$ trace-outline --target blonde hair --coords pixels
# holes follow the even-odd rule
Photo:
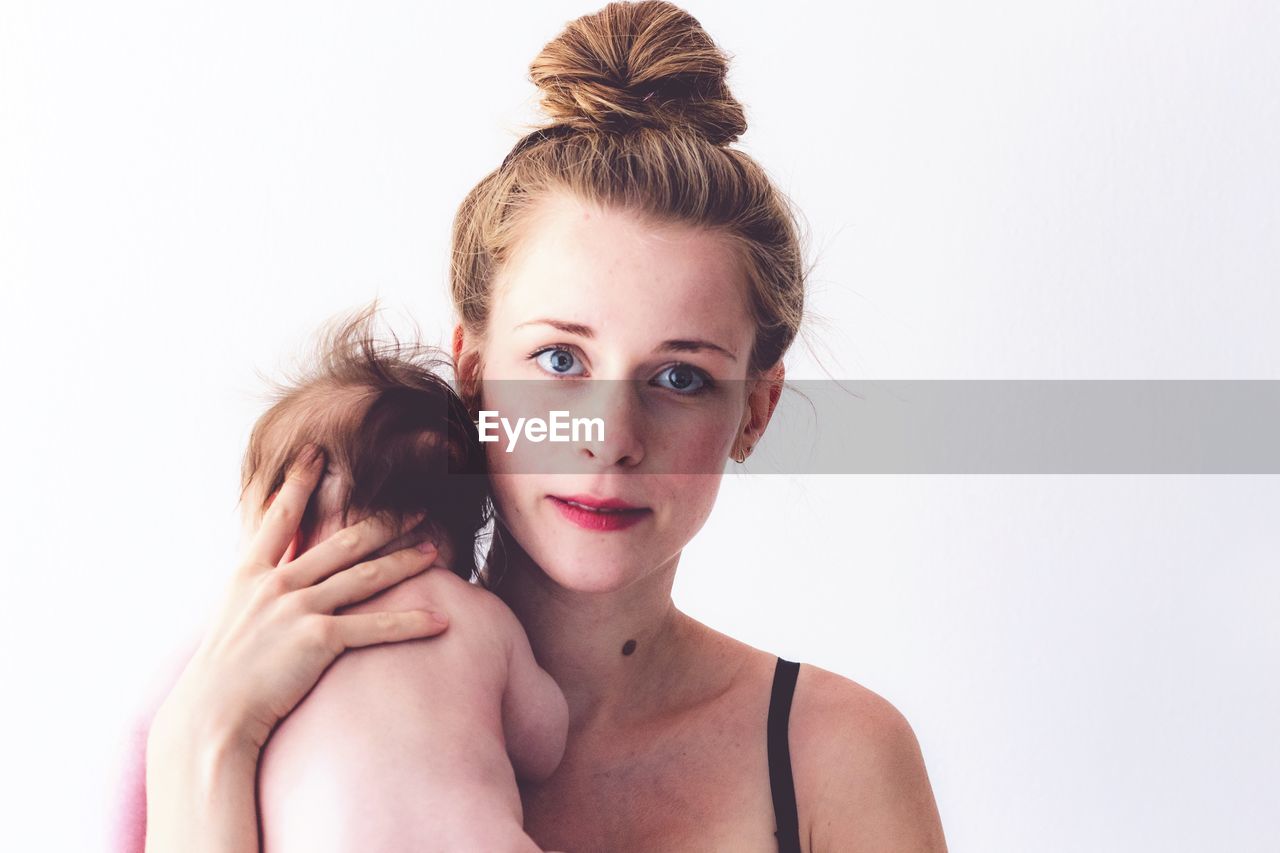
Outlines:
[[[542,93],[542,107],[551,122],[522,139],[500,167],[486,176],[464,199],[453,222],[451,293],[476,357],[467,368],[460,364],[459,387],[473,409],[482,348],[491,309],[495,276],[514,251],[525,215],[548,194],[564,190],[583,200],[621,208],[658,221],[715,230],[725,235],[739,252],[749,291],[748,305],[757,330],[748,366],[749,375],[759,375],[779,362],[799,332],[803,312],[805,273],[796,219],[787,200],[750,156],[729,146],[747,129],[743,110],[725,85],[728,59],[692,16],[668,2],[649,0],[639,3],[613,2],[596,13],[573,20],[531,63],[531,77]]]

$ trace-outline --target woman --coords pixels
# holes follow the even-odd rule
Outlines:
[[[452,340],[457,375],[472,407],[518,417],[569,408],[604,420],[603,440],[489,447],[501,559],[491,559],[489,583],[522,621],[539,663],[555,677],[569,701],[571,726],[564,760],[550,779],[521,788],[527,832],[546,850],[945,850],[942,831],[917,742],[908,724],[888,702],[847,679],[811,666],[794,667],[698,623],[672,606],[671,588],[682,550],[709,516],[726,458],[744,461],[767,427],[783,385],[783,356],[797,333],[803,304],[802,262],[793,219],[759,166],[729,145],[746,129],[742,111],[725,86],[726,59],[693,18],[667,3],[616,4],[574,22],[536,58],[531,68],[551,123],[523,140],[465,199],[455,221],[452,290],[460,319]],[[159,713],[148,744],[148,850],[255,850],[258,842],[253,776],[266,738],[344,648],[430,636],[446,621],[417,612],[339,617],[307,606],[306,592],[317,579],[351,567],[397,534],[365,521],[293,562],[281,562],[319,471],[296,470],[256,532],[221,619]],[[389,580],[414,570],[409,549],[381,559]],[[395,656],[387,653],[381,684],[398,683]],[[352,601],[376,590],[352,583]]]

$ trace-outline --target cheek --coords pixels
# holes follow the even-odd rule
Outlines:
[[[718,475],[723,472],[729,450],[735,434],[736,420],[722,412],[707,412],[698,417],[690,417],[682,421],[668,420],[656,430],[648,445],[666,461],[662,469],[670,472],[673,477],[690,480],[691,487],[699,488],[693,484],[701,480],[700,475]]]
[[[491,498],[498,514],[510,523],[511,519],[519,515],[531,498],[527,493],[532,487],[529,475],[523,474],[505,474],[491,470],[490,477]]]

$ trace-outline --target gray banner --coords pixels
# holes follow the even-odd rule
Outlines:
[[[612,454],[622,461],[615,470],[630,473],[719,473],[727,466],[756,474],[1280,474],[1280,380],[823,380],[787,382],[767,431],[743,466],[711,452],[717,438],[730,435],[746,394],[742,383],[721,383],[699,395],[685,396],[665,383],[556,379],[487,381],[485,397],[508,405],[488,417],[499,440],[485,447],[506,472],[584,473]],[[566,442],[533,441],[526,432],[505,431],[494,419],[507,418],[509,429],[522,417],[547,420],[552,409],[569,413],[561,418]],[[603,422],[604,441],[582,429],[574,441],[567,425],[573,418],[596,418]]]

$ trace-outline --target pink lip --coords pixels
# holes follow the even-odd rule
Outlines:
[[[646,508],[630,504],[619,499],[611,498],[602,498],[585,494],[558,496],[552,495],[551,497],[564,501],[572,501],[595,509],[618,510],[641,510]]]
[[[613,531],[628,528],[642,520],[649,512],[648,508],[634,507],[621,501],[580,496],[565,498],[549,495],[551,500],[563,517],[581,528],[596,531]],[[620,510],[613,512],[599,512],[572,505],[569,500],[589,506]]]

